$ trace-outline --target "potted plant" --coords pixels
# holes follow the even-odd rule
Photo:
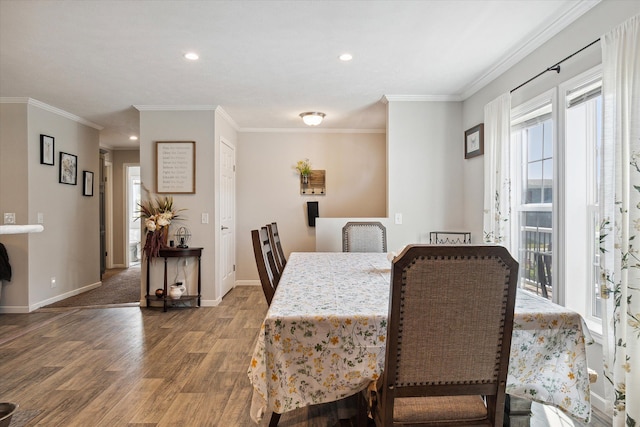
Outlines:
[[[303,184],[308,184],[308,178],[311,172],[311,165],[309,159],[304,159],[306,160],[302,160],[298,161],[295,168],[300,174],[301,175]]]

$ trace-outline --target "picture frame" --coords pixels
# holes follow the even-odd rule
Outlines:
[[[55,152],[55,138],[47,135],[41,134],[40,137],[40,164],[49,165],[54,166]]]
[[[482,155],[484,152],[484,125],[485,124],[481,123],[465,131],[465,138],[464,145],[465,159],[467,159]]]
[[[77,185],[77,156],[75,155],[63,152],[60,152],[59,157],[59,183],[71,185]]]
[[[83,196],[87,196],[92,197],[93,195],[93,185],[94,173],[90,171],[83,171]]]
[[[156,193],[161,194],[195,194],[196,190],[195,185],[196,168],[195,145],[195,141],[156,141]]]

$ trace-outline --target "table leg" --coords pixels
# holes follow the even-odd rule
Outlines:
[[[514,396],[507,394],[505,406],[505,426],[514,427],[526,427],[530,426],[531,410],[531,402],[530,400]]]
[[[269,427],[277,427],[281,414],[273,412],[270,420]]]

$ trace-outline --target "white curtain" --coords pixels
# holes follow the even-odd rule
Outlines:
[[[486,105],[484,109],[484,144],[485,150],[484,181],[485,185],[484,198],[484,210],[483,239],[485,243],[498,244],[510,249],[511,242],[510,233],[511,223],[510,218],[511,214],[510,147],[510,123],[511,97],[510,93],[506,93]]]
[[[601,37],[603,65],[604,134],[601,197],[601,294],[603,301],[604,371],[608,409],[613,415],[613,426],[635,426],[640,424],[640,53],[640,14]]]

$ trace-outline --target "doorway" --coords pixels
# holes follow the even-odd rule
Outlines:
[[[141,190],[140,165],[125,165],[126,184],[126,215],[125,222],[126,226],[125,253],[126,266],[129,267],[140,264],[142,258],[141,241],[141,234],[142,226],[141,222],[138,218],[138,207],[141,200]]]

